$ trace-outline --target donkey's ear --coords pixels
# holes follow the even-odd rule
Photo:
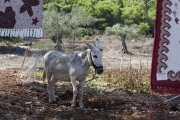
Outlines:
[[[84,41],[86,45],[87,45],[89,49],[93,49],[94,46],[90,43],[86,41]]]
[[[95,44],[96,47],[100,49],[100,44],[98,39],[96,39]]]

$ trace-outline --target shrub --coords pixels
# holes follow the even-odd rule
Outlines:
[[[90,31],[89,30],[85,28],[80,27],[76,29],[76,32],[77,36],[87,36],[91,35]]]
[[[42,49],[51,50],[54,48],[53,43],[51,40],[40,40],[36,42],[35,42],[32,44],[32,48]]]
[[[131,26],[119,24],[116,24],[111,27],[106,27],[105,31],[105,35],[111,35],[122,36],[123,34],[127,34],[127,39],[137,39],[139,35],[137,29],[138,25],[134,24],[130,25]]]
[[[102,73],[102,77],[98,80],[96,81],[101,81],[107,83],[115,84],[118,87],[130,90],[136,90],[142,92],[150,92],[150,77],[149,70],[145,69],[141,69],[141,70],[130,67],[120,70],[119,68],[109,69],[105,69],[103,75]]]
[[[83,37],[83,40],[89,40],[90,38],[90,36],[86,35]]]
[[[12,46],[12,45],[21,41],[22,41],[22,38],[20,37],[12,37],[14,38],[6,37],[0,37],[0,42],[4,42],[7,46]]]
[[[148,35],[150,29],[150,25],[149,27],[148,23],[145,23],[143,22],[139,24],[138,27],[138,33],[141,35]]]

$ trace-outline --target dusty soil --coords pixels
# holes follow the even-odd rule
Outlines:
[[[23,120],[148,120],[180,120],[180,107],[179,100],[174,101],[167,103],[163,103],[162,100],[165,95],[161,95],[153,93],[140,93],[135,91],[131,91],[118,88],[111,92],[99,92],[94,89],[87,86],[85,89],[84,100],[85,108],[82,109],[78,107],[78,101],[76,107],[71,107],[70,102],[72,98],[72,88],[70,84],[66,85],[55,85],[55,91],[57,102],[55,103],[48,103],[48,94],[46,90],[46,83],[42,83],[41,78],[37,77],[32,79],[36,80],[29,84],[23,84],[21,78],[20,80],[19,74],[22,70],[21,67],[24,59],[23,54],[18,54],[9,52],[5,54],[1,52],[0,57],[0,120],[22,119]],[[107,68],[118,67],[124,68],[132,64],[133,67],[138,67],[140,63],[147,67],[147,69],[150,69],[151,59],[151,47],[152,49],[151,43],[138,43],[126,42],[130,46],[129,51],[136,55],[123,55],[121,49],[121,44],[118,40],[111,38],[105,39],[99,36],[103,50],[103,59],[104,64]],[[25,60],[24,67],[26,69],[33,64],[37,56],[33,54],[27,56]]]
[[[168,104],[159,103],[156,101],[160,101],[160,97],[155,95],[145,94],[128,91],[129,90],[118,89],[114,92],[108,93],[99,93],[93,90],[86,90],[89,88],[86,88],[84,96],[85,108],[82,109],[78,107],[78,102],[76,107],[74,108],[70,106],[70,102],[72,97],[72,89],[70,85],[55,85],[57,102],[55,103],[48,103],[48,94],[46,90],[46,84],[42,84],[40,78],[36,78],[35,82],[25,85],[23,85],[18,75],[20,69],[14,68],[8,68],[10,69],[1,70],[0,73],[0,119],[3,120],[19,119],[26,120],[88,120],[148,120],[146,119],[153,120],[179,120],[180,114],[179,108],[180,104],[172,102]]]

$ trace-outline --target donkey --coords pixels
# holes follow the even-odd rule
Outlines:
[[[78,54],[73,54],[67,55],[58,51],[50,51],[44,55],[45,68],[44,71],[44,80],[46,76],[47,82],[47,89],[49,96],[49,102],[57,101],[56,100],[54,90],[54,88],[53,88],[55,84],[58,80],[63,81],[71,81],[73,89],[73,98],[71,102],[71,106],[75,107],[76,97],[79,91],[79,105],[82,109],[83,105],[82,101],[83,97],[83,89],[85,82],[86,77],[88,74],[90,70],[90,66],[93,66],[97,74],[102,74],[103,70],[102,61],[102,54],[98,40],[96,40],[94,45],[86,41],[84,41],[85,43],[88,47],[88,49]],[[79,81],[79,90],[77,89],[76,80]],[[51,78],[52,76],[52,80]]]

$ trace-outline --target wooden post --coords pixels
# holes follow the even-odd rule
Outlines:
[[[123,56],[121,56],[120,65],[120,71],[122,71],[123,58]]]
[[[27,47],[24,55],[23,63],[22,64],[22,70],[24,65],[24,64],[27,54],[28,49]]]
[[[142,76],[142,63],[140,59],[139,64],[139,78],[137,79],[141,80]]]

